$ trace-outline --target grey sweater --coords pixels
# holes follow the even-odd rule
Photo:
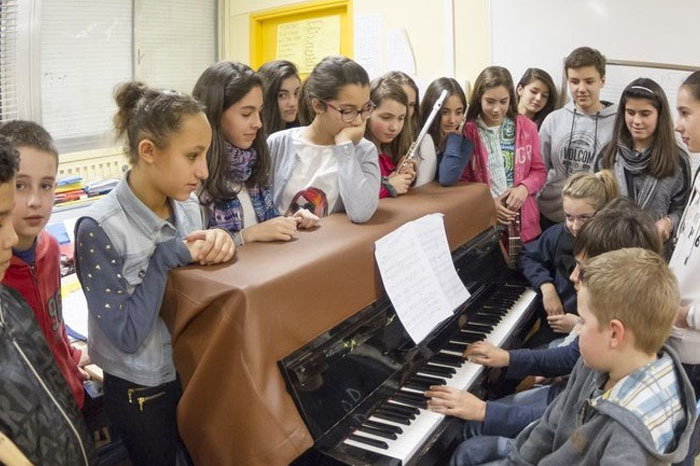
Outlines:
[[[680,391],[679,397],[644,372],[638,374],[638,384],[624,394],[637,393],[636,398],[615,399],[615,390],[620,382],[596,403],[591,403],[592,396],[606,381],[608,375],[586,367],[581,357],[572,373],[566,388],[547,409],[541,419],[524,430],[516,439],[515,449],[502,464],[515,465],[564,465],[568,466],[587,465],[655,465],[681,461],[685,458],[696,419],[696,405],[692,387],[676,355],[665,346],[659,356],[671,361]],[[673,406],[675,401],[680,403],[684,419],[678,424],[669,447],[665,453],[657,451],[649,424],[659,426],[668,406]],[[645,415],[650,414],[649,409],[655,410],[644,420],[632,406],[643,409]]]
[[[541,126],[539,134],[542,158],[548,172],[546,182],[538,197],[538,206],[541,214],[557,224],[564,221],[562,206],[561,192],[566,179],[571,175],[578,172],[593,172],[595,159],[598,153],[611,138],[617,109],[617,105],[609,104],[594,115],[586,115],[576,108],[574,102],[570,101],[566,106],[549,114]]]

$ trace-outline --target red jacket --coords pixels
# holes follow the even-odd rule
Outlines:
[[[81,351],[72,347],[68,339],[62,317],[60,289],[60,249],[57,240],[43,230],[38,237],[35,255],[35,264],[33,268],[17,257],[13,255],[10,266],[6,272],[2,284],[16,290],[22,295],[34,312],[36,320],[43,333],[52,352],[55,360],[75,399],[80,409],[83,405],[84,395],[82,378],[77,365],[81,355]]]
[[[536,195],[545,183],[547,173],[540,154],[540,144],[536,125],[524,116],[518,115],[516,119],[516,136],[514,160],[514,186],[523,185],[527,188],[529,194],[521,209],[522,216],[521,231],[522,242],[526,243],[537,237],[541,232],[539,224],[539,212],[536,200]],[[488,160],[488,152],[479,135],[477,126],[474,121],[469,121],[464,130],[464,135],[471,140],[474,145],[474,155],[461,176],[459,181],[472,181],[484,183],[489,185]]]

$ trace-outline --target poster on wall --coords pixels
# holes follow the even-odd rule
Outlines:
[[[288,60],[296,64],[301,75],[310,73],[315,65],[328,55],[340,55],[340,15],[324,17],[279,24],[277,28],[277,47],[276,58]]]

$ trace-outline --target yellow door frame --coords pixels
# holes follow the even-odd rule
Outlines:
[[[301,3],[284,7],[266,10],[250,15],[250,66],[256,69],[266,61],[273,58],[264,56],[263,39],[263,26],[266,21],[273,21],[277,24],[296,21],[313,17],[322,17],[336,14],[340,14],[341,31],[340,54],[352,58],[353,54],[353,21],[352,0],[321,0]]]

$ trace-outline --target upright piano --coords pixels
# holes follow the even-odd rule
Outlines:
[[[161,313],[172,332],[175,363],[183,383],[183,395],[178,408],[178,428],[196,465],[371,464],[442,464],[458,439],[459,422],[426,410],[422,391],[431,384],[444,384],[478,392],[484,369],[460,358],[467,343],[485,338],[502,347],[517,344],[528,325],[535,293],[507,268],[498,244],[493,203],[486,185],[468,184],[445,189],[431,183],[398,199],[383,199],[371,223],[355,226],[342,214],[326,217],[316,231],[303,231],[290,243],[249,244],[240,248],[233,263],[212,267],[187,267],[171,273]],[[473,296],[417,346],[406,334],[383,290],[374,258],[374,241],[408,221],[436,212],[443,212],[448,241],[458,273]]]

